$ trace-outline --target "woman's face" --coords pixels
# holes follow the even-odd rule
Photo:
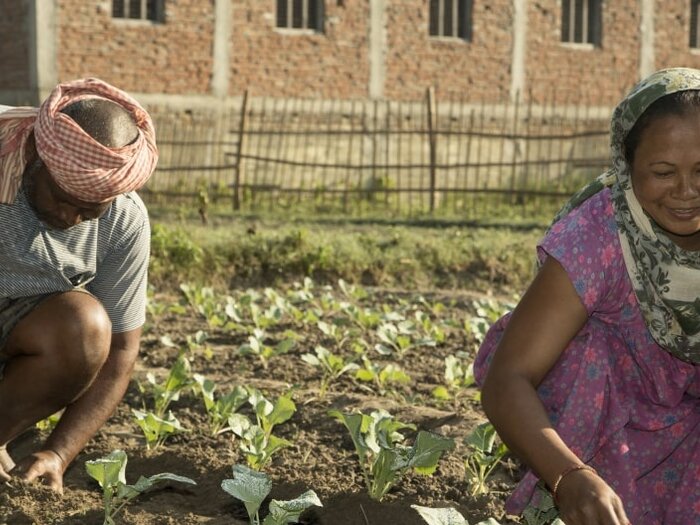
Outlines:
[[[694,112],[683,116],[669,115],[655,118],[642,132],[638,145],[635,151],[632,167],[632,184],[635,195],[644,210],[669,236],[680,247],[687,250],[700,250],[700,112]]]

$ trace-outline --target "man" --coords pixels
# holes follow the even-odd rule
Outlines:
[[[158,163],[154,129],[149,116],[133,98],[98,79],[85,79],[57,86],[40,108],[0,108],[0,482],[16,476],[27,481],[41,479],[58,493],[63,491],[63,472],[114,410],[125,393],[139,348],[141,328],[144,322],[150,230],[145,206],[133,191],[144,185]],[[40,450],[14,463],[5,446],[38,421],[64,408],[60,421]]]

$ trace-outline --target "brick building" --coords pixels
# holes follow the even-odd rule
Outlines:
[[[248,90],[253,96],[314,98],[420,100],[428,86],[434,86],[440,99],[493,104],[505,103],[519,93],[521,98],[535,103],[580,101],[601,106],[612,106],[621,93],[640,77],[658,68],[679,65],[700,67],[697,21],[699,1],[673,0],[182,0],[0,0],[0,103],[37,103],[56,82],[84,76],[97,76],[132,92],[148,104],[205,105],[225,104]]]

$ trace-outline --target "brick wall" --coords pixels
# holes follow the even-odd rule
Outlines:
[[[689,31],[690,25],[689,14],[689,2],[685,0],[663,0],[663,5],[657,2],[655,14],[656,46],[656,68],[677,67],[682,66],[700,68],[700,50],[689,50]]]
[[[510,66],[512,58],[512,0],[492,0],[488,2],[474,2],[472,42],[468,42],[457,38],[431,38],[428,33],[429,16],[428,0],[387,1],[388,49],[386,64],[386,97],[393,99],[417,99],[423,97],[428,86],[435,86],[438,100],[445,99],[471,101],[500,102],[507,99],[510,87]]]
[[[28,89],[30,80],[29,73],[28,26],[28,16],[29,2],[25,0],[0,0],[0,33],[2,40],[0,47],[0,89],[17,90]]]
[[[637,81],[639,72],[640,26],[640,9],[638,0],[607,0],[603,1],[602,26],[602,46],[593,48],[582,45],[562,44],[561,39],[561,0],[530,0],[528,4],[528,33],[526,75],[526,84],[532,87],[533,100],[540,103],[551,102],[554,86],[556,103],[587,104],[602,106],[616,104],[622,94]]]
[[[148,93],[183,94],[204,94],[209,93],[213,58],[214,0],[179,0],[166,2],[166,24],[111,18],[111,0],[59,0],[57,46],[58,74],[60,81],[87,76],[97,76],[126,90]]]
[[[232,5],[232,34],[230,84],[230,95],[239,95],[248,87],[253,96],[340,98],[367,98],[369,77],[369,2],[352,0],[341,2],[334,0],[325,2],[325,34],[310,34],[298,31],[276,29],[275,1],[233,0]]]

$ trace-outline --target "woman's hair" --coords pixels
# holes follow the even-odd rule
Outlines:
[[[637,120],[627,135],[624,141],[624,145],[625,159],[631,167],[635,152],[641,138],[643,132],[655,119],[666,116],[671,115],[681,116],[690,112],[700,112],[700,90],[688,90],[672,93],[661,97],[650,105]]]

